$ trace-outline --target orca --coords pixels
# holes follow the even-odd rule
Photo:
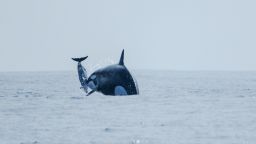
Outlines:
[[[99,69],[94,72],[87,79],[87,74],[86,69],[82,66],[81,62],[86,59],[87,59],[88,56],[80,58],[72,58],[73,60],[78,62],[78,64],[77,68],[78,72],[79,80],[81,84],[81,89],[82,89],[86,92],[88,96],[95,92],[100,92],[105,95],[119,96],[130,95],[135,95],[139,94],[139,92],[138,85],[136,80],[131,74],[124,64],[124,50],[123,50],[120,58],[119,63],[112,65]],[[91,90],[89,93],[88,90],[88,86]]]

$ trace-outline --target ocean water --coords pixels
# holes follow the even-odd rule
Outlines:
[[[0,143],[3,144],[256,144],[256,72],[198,72],[166,71],[135,71],[133,72],[138,82],[140,90],[140,95],[123,97],[105,96],[99,93],[95,93],[88,97],[79,89],[80,85],[77,77],[77,72],[18,72],[0,73]]]

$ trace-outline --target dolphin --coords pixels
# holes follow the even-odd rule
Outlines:
[[[89,57],[87,55],[86,57],[78,58],[72,58],[73,60],[78,62],[77,68],[80,84],[81,82],[81,86],[80,89],[83,89],[87,94],[88,90],[87,83],[86,84],[87,77],[87,73],[86,69],[82,66],[81,62]]]
[[[139,92],[138,85],[136,80],[131,74],[124,64],[124,51],[123,49],[119,62],[116,64],[112,65],[99,69],[94,72],[87,79],[87,74],[86,69],[80,63],[88,57],[76,58],[71,58],[74,60],[78,62],[78,71],[79,79],[81,84],[81,88],[86,92],[88,96],[95,92],[100,92],[105,95],[114,95],[112,96],[121,95],[135,95],[139,94]],[[89,93],[88,90],[88,86],[91,90]]]

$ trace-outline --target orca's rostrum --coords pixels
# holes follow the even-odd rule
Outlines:
[[[102,93],[106,95],[134,95],[139,94],[139,91],[138,86],[136,80],[132,76],[124,64],[124,50],[123,50],[118,64],[111,65],[104,68],[99,69],[92,73],[88,79],[86,69],[82,66],[81,62],[87,58],[88,56],[80,58],[72,58],[73,60],[78,62],[78,67],[77,65],[79,80],[81,84],[81,89],[83,89],[87,94],[87,96],[91,94],[96,91]],[[91,90],[89,93],[88,90],[88,86]]]

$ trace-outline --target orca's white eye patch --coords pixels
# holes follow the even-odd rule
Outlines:
[[[93,90],[96,90],[96,86],[93,81],[91,81],[86,85],[89,85],[87,86]]]
[[[95,79],[96,77],[96,75],[92,75],[91,78],[91,79]]]

